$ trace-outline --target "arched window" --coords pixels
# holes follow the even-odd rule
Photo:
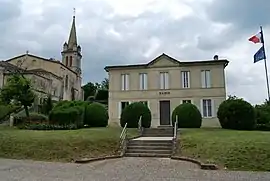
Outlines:
[[[72,56],[70,56],[70,65],[69,65],[71,68],[72,64]]]
[[[68,66],[68,56],[66,56],[66,58],[65,65]]]
[[[66,75],[65,80],[65,87],[67,90],[68,86],[68,75]]]

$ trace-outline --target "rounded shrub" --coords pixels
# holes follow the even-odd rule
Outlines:
[[[196,106],[190,103],[183,103],[185,104],[181,104],[175,108],[172,114],[172,120],[173,124],[174,124],[176,120],[176,116],[177,116],[178,122],[178,128],[200,128],[202,123],[202,117],[200,112]]]
[[[141,116],[142,127],[146,128],[150,128],[151,126],[151,112],[149,108],[144,104],[140,102],[134,102],[129,105],[122,111],[120,121],[121,126],[124,127],[127,122],[127,128],[138,128],[138,123]]]
[[[106,127],[108,124],[108,112],[106,108],[103,104],[97,103],[93,103],[89,105],[88,105],[85,110],[85,124],[86,124],[91,127]]]
[[[225,101],[220,104],[217,114],[217,116],[222,127],[222,128],[227,129],[246,130],[250,130],[254,129],[256,125],[256,121],[255,116],[256,116],[255,111],[252,105],[246,101],[245,100],[234,97],[232,97]]]

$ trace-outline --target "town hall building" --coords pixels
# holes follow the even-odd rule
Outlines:
[[[132,102],[142,102],[148,106],[151,111],[152,117],[151,127],[156,127],[162,125],[171,125],[172,123],[171,116],[174,109],[179,105],[187,102],[196,105],[203,117],[202,126],[211,127],[220,126],[217,117],[217,111],[220,104],[226,99],[225,68],[229,62],[225,59],[219,59],[217,55],[215,56],[213,60],[191,61],[187,62],[177,60],[164,53],[145,64],[123,65],[114,65],[105,67],[105,69],[108,73],[109,77],[109,103],[108,107],[109,113],[109,125],[119,125],[120,121],[119,120],[123,109]]]

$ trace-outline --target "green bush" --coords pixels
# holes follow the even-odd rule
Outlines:
[[[0,105],[0,121],[10,114],[20,108],[22,106],[10,105]]]
[[[84,115],[84,107],[80,106],[76,106],[72,107],[66,107],[68,108],[58,107],[57,109],[53,109],[50,113],[49,117],[50,121],[50,124],[66,125],[70,125],[75,124],[78,128],[83,127]]]
[[[245,100],[234,97],[230,97],[230,98],[220,104],[217,114],[217,116],[222,127],[222,128],[226,129],[247,130],[251,130],[255,128],[256,126],[255,111],[252,105],[246,101]]]
[[[67,125],[58,125],[42,124],[22,124],[24,125],[19,125],[18,127],[19,129],[36,130],[73,130],[77,129],[77,126],[75,124]]]
[[[18,125],[28,123],[36,123],[34,124],[46,122],[48,121],[48,117],[46,115],[35,113],[30,113],[29,115],[29,119],[25,114],[25,113],[21,115],[14,116],[14,125]]]
[[[192,104],[188,103],[183,103],[185,104],[181,104],[175,108],[172,114],[172,123],[174,124],[176,120],[176,116],[177,116],[178,124],[178,128],[200,128],[202,123],[202,117],[200,112],[196,106]]]
[[[151,112],[148,107],[144,104],[140,102],[134,102],[129,105],[122,111],[120,121],[121,126],[124,127],[127,122],[127,128],[138,128],[138,123],[141,116],[142,126],[142,127],[147,128],[151,127]]]
[[[270,105],[266,104],[261,104],[263,105],[257,105],[255,106],[256,118],[256,123],[259,124],[266,124],[270,123]]]
[[[85,124],[86,124],[91,127],[106,127],[108,124],[108,111],[107,111],[105,106],[99,103],[92,103],[86,107],[85,114]]]

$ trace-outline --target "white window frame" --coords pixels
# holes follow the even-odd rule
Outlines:
[[[160,89],[167,90],[165,89],[169,89],[169,72],[160,72]]]
[[[181,71],[182,84],[182,88],[190,88],[190,71]]]
[[[121,116],[122,110],[122,103],[124,103],[124,102],[129,104],[127,105],[131,104],[131,101],[125,101],[127,100],[123,101],[120,101],[118,105],[118,118],[122,117]]]
[[[201,80],[202,88],[211,88],[211,71],[209,70],[202,70],[201,73]]]
[[[214,103],[214,99],[208,98],[203,98],[205,99],[201,99],[201,114],[203,118],[212,118],[216,116],[215,111]],[[209,101],[210,99],[210,104],[206,102],[207,106],[206,104],[206,116],[204,113],[204,101]],[[209,105],[211,105],[211,108],[209,109]],[[211,115],[209,111],[210,109],[211,111]]]
[[[129,90],[129,74],[121,74],[121,89],[122,91],[126,91]]]
[[[146,73],[139,73],[140,85],[140,90],[147,90],[148,86],[148,74]]]

